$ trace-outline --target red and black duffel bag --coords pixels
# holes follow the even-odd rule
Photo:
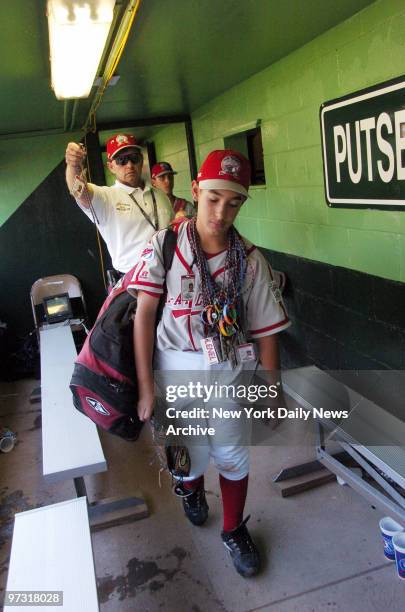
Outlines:
[[[86,415],[101,428],[130,441],[136,441],[143,425],[138,417],[136,409],[138,397],[133,342],[133,320],[136,310],[136,298],[127,292],[126,288],[132,278],[134,270],[130,270],[119,282],[104,302],[96,321],[87,338],[76,360],[70,386],[73,396],[74,407]],[[166,271],[170,269],[176,245],[177,235],[173,230],[167,230],[163,245],[164,266]]]

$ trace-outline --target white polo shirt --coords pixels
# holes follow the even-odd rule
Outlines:
[[[166,284],[166,302],[157,330],[157,348],[161,350],[194,351],[202,351],[201,340],[204,336],[203,324],[201,320],[202,304],[201,286],[197,267],[194,263],[187,228],[190,222],[184,222],[179,225],[177,243],[172,265],[165,278],[162,249],[165,231],[161,231],[155,234],[141,255],[126,286],[127,291],[142,290],[159,299],[164,292]],[[273,275],[270,265],[257,248],[244,238],[248,254],[248,264],[242,293],[248,337],[252,340],[276,333],[290,326],[290,321],[281,298],[273,289]],[[223,285],[226,250],[207,257],[210,274],[218,284]],[[189,295],[183,290],[189,283],[193,284],[193,292]]]
[[[92,185],[93,193],[92,204],[97,218],[96,223],[109,251],[114,268],[124,273],[128,271],[135,265],[144,247],[156,230],[141,212],[140,207],[153,224],[155,224],[152,191],[156,200],[158,229],[166,228],[172,219],[174,215],[170,201],[163,192],[148,185],[144,189],[129,187],[117,181],[112,187]],[[90,220],[94,221],[91,210],[84,207],[78,202],[80,207]],[[138,205],[132,199],[129,194],[135,199]]]

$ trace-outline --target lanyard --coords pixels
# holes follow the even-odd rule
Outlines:
[[[137,206],[143,216],[146,220],[153,228],[156,232],[158,229],[158,217],[156,199],[153,190],[151,190],[151,192],[153,203],[153,222],[151,219],[144,209],[140,206],[135,197],[132,193],[127,195],[129,195],[129,196]]]

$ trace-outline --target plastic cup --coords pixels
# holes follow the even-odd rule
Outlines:
[[[395,553],[392,541],[393,536],[403,531],[403,527],[393,519],[390,517],[385,517],[380,520],[379,525],[384,543],[384,553],[385,557],[395,562]]]
[[[405,533],[403,530],[402,532],[395,534],[392,539],[392,543],[394,548],[396,565],[399,578],[405,580]]]

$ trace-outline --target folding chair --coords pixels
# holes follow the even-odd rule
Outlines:
[[[78,325],[83,321],[87,322],[87,311],[83,293],[79,280],[75,276],[68,274],[61,274],[42,278],[35,281],[31,288],[30,297],[34,322],[37,333],[39,336],[39,331],[47,322],[43,302],[45,298],[64,294],[68,294],[72,309],[72,315],[71,326]]]

